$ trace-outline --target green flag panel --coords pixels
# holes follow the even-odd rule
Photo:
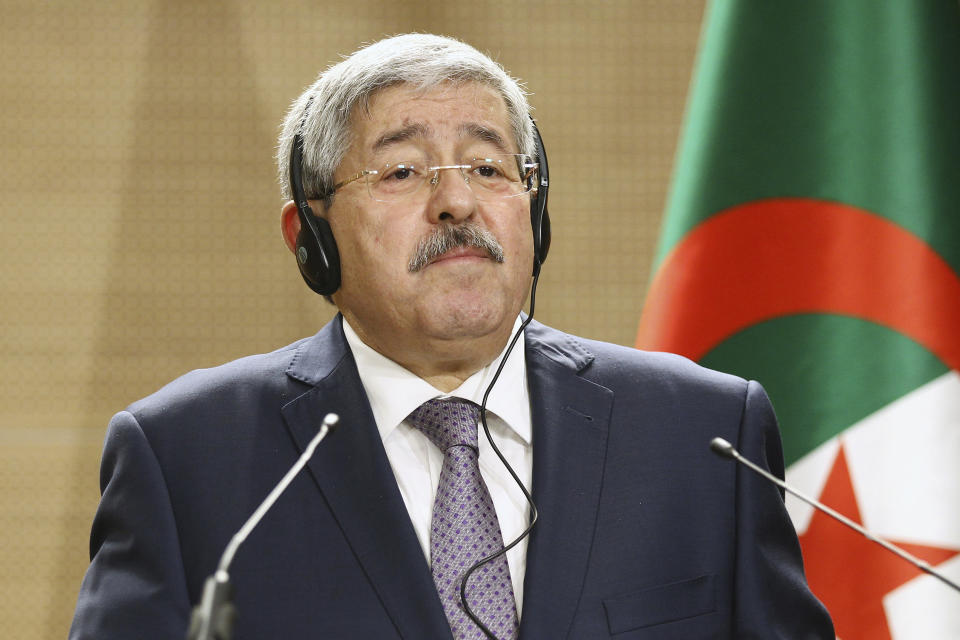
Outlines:
[[[882,215],[928,242],[956,271],[960,271],[960,16],[960,5],[954,0],[895,1],[857,0],[825,0],[740,2],[727,0],[711,2],[690,99],[656,265],[687,232],[711,215],[735,205],[764,198],[801,197],[842,202]]]
[[[941,361],[919,344],[901,334],[870,322],[850,317],[820,314],[806,314],[783,317],[754,325],[719,344],[700,361],[703,365],[761,382],[770,395],[780,422],[787,465],[858,421],[949,370]]]

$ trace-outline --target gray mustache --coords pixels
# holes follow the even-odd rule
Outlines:
[[[440,224],[433,233],[420,241],[414,255],[408,263],[408,271],[414,273],[424,268],[433,260],[454,248],[463,247],[473,247],[486,251],[489,256],[498,263],[504,263],[503,249],[492,233],[470,222],[466,222],[455,225],[447,223]]]

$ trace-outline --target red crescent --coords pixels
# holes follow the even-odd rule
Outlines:
[[[840,314],[868,320],[904,334],[927,348],[951,369],[960,370],[960,279],[950,265],[923,240],[882,217],[846,204],[808,199],[771,199],[742,204],[715,215],[693,229],[667,256],[652,282],[641,319],[637,341],[638,348],[679,353],[696,360],[725,339],[754,324],[782,316],[804,313]]]

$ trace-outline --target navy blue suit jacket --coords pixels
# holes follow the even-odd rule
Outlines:
[[[91,532],[91,564],[81,587],[71,639],[183,638],[190,613],[228,541],[310,441],[327,411],[339,414],[342,422],[236,555],[231,571],[238,611],[235,639],[280,638],[447,639],[451,636],[425,560],[391,470],[338,317],[316,335],[273,353],[246,358],[217,368],[192,372],[113,417],[107,434],[101,469],[102,498]],[[526,332],[526,354],[533,423],[533,495],[541,516],[529,542],[520,635],[523,639],[834,638],[828,615],[805,585],[798,543],[776,487],[708,451],[713,436],[725,437],[749,457],[782,475],[783,461],[774,414],[760,385],[704,369],[678,356],[648,353],[570,336],[533,322]]]

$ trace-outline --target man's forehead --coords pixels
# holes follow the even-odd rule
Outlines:
[[[475,82],[445,83],[435,87],[422,89],[403,84],[384,88],[372,93],[363,108],[355,108],[351,116],[351,127],[357,141],[370,152],[407,140],[423,140],[453,132],[460,137],[471,137],[505,147],[510,146],[511,133],[506,105],[502,96],[493,87]]]
[[[431,124],[419,121],[413,121],[395,128],[388,128],[369,144],[369,150],[375,154],[405,142],[428,141],[436,137],[436,131]],[[455,134],[459,139],[468,138],[475,141],[487,143],[495,147],[502,152],[508,152],[509,143],[503,134],[498,131],[497,127],[472,121],[466,121],[456,125]]]

